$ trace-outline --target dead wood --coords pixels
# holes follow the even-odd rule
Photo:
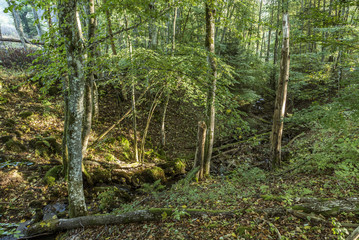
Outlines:
[[[117,224],[140,223],[151,221],[158,221],[174,214],[176,210],[168,208],[153,208],[148,210],[139,210],[122,214],[114,215],[116,214],[100,215],[86,216],[68,219],[55,219],[47,221],[43,221],[35,224],[26,228],[24,233],[26,238],[31,238],[31,236],[36,236],[47,233],[52,234],[61,231],[79,228],[94,226]],[[194,209],[186,209],[182,210],[183,214],[191,217],[210,216],[227,216],[232,217],[237,213],[233,212],[221,211],[217,211]]]

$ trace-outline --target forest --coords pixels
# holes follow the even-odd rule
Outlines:
[[[330,239],[359,240],[359,121],[359,0],[5,0],[0,0],[0,240],[27,239],[270,239]]]

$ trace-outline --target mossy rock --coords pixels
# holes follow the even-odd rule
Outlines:
[[[175,160],[170,161],[163,164],[160,166],[163,168],[166,175],[174,176],[176,175],[185,174],[186,172],[186,164],[183,160],[179,159],[175,159]]]
[[[12,139],[8,141],[5,144],[7,150],[19,153],[24,151],[26,150],[25,146],[20,142]]]
[[[159,167],[152,167],[154,168],[149,168],[139,172],[135,173],[133,177],[132,178],[132,182],[136,185],[142,183],[152,183],[160,179],[162,183],[166,181],[165,173],[163,169]]]
[[[63,166],[61,165],[57,165],[59,166],[56,166],[47,171],[43,179],[46,184],[50,186],[54,185],[54,184],[61,176],[61,172],[62,174]]]
[[[23,119],[25,119],[31,116],[32,114],[33,116],[33,112],[29,111],[24,111],[20,113],[19,116]]]
[[[89,169],[89,173],[94,184],[95,183],[111,183],[112,181],[112,175],[110,170],[106,169],[101,166],[96,166],[95,168]]]
[[[38,154],[43,157],[48,157],[53,154],[60,154],[61,152],[61,146],[58,142],[57,144],[56,138],[52,137],[45,137],[45,138],[33,140],[30,142],[30,146],[33,146]]]
[[[113,169],[112,172],[112,182],[114,183],[130,185],[131,184],[131,180],[132,174],[119,169]]]

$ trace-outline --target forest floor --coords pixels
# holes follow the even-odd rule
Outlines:
[[[342,239],[359,224],[357,204],[354,210],[340,211],[340,207],[310,214],[301,210],[285,211],[303,202],[321,202],[354,199],[359,194],[359,184],[348,184],[338,180],[332,172],[325,174],[304,173],[297,170],[302,163],[285,166],[280,170],[272,172],[259,168],[265,157],[262,152],[266,145],[253,146],[250,142],[244,141],[238,149],[225,159],[217,158],[213,165],[213,176],[202,182],[195,182],[187,176],[179,176],[182,180],[169,182],[163,187],[158,181],[154,184],[144,184],[130,190],[131,201],[115,202],[110,192],[103,194],[94,191],[92,186],[85,182],[85,192],[90,214],[107,213],[123,213],[140,209],[159,208],[175,208],[173,216],[163,215],[162,221],[93,227],[71,230],[60,234],[56,239]],[[56,203],[67,204],[66,183],[63,178],[56,179],[46,178],[46,174],[52,169],[61,164],[61,155],[58,151],[61,142],[63,114],[60,94],[41,96],[38,85],[27,81],[28,77],[23,73],[1,70],[0,80],[3,84],[0,95],[0,239],[15,232],[16,224],[39,217],[39,210]],[[168,146],[163,154],[156,144],[159,140],[160,110],[156,112],[151,127],[149,142],[145,147],[152,153],[147,156],[148,163],[152,159],[163,158],[159,160],[179,158],[187,160],[188,171],[194,154],[198,111],[191,110],[173,102],[170,108],[175,109],[168,119]],[[111,133],[117,141],[106,141],[96,148],[89,150],[90,160],[105,160],[109,153],[121,160],[129,162],[122,154],[123,147],[118,147],[118,136],[131,140],[130,120],[126,120]],[[117,95],[109,91],[101,97],[101,110],[100,117],[94,125],[94,132],[98,134],[106,129],[126,111],[119,101],[114,109]],[[194,218],[186,215],[186,209],[222,210],[236,213],[235,217],[206,215]],[[54,217],[67,218],[66,211],[62,211]],[[111,182],[104,181],[95,186],[111,186]],[[220,163],[225,163],[225,170],[218,174]],[[139,115],[146,119],[146,112],[139,111]],[[52,145],[51,138],[56,138],[56,144]],[[140,128],[144,126],[145,122],[139,122]],[[97,139],[95,134],[90,141]],[[312,220],[320,217],[320,221]]]

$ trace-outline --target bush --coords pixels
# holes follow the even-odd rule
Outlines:
[[[35,52],[35,50],[29,49],[26,50],[22,48],[6,48],[8,49],[1,48],[0,51],[0,65],[6,68],[10,68],[21,69],[27,68],[31,66],[33,61],[36,59]]]

